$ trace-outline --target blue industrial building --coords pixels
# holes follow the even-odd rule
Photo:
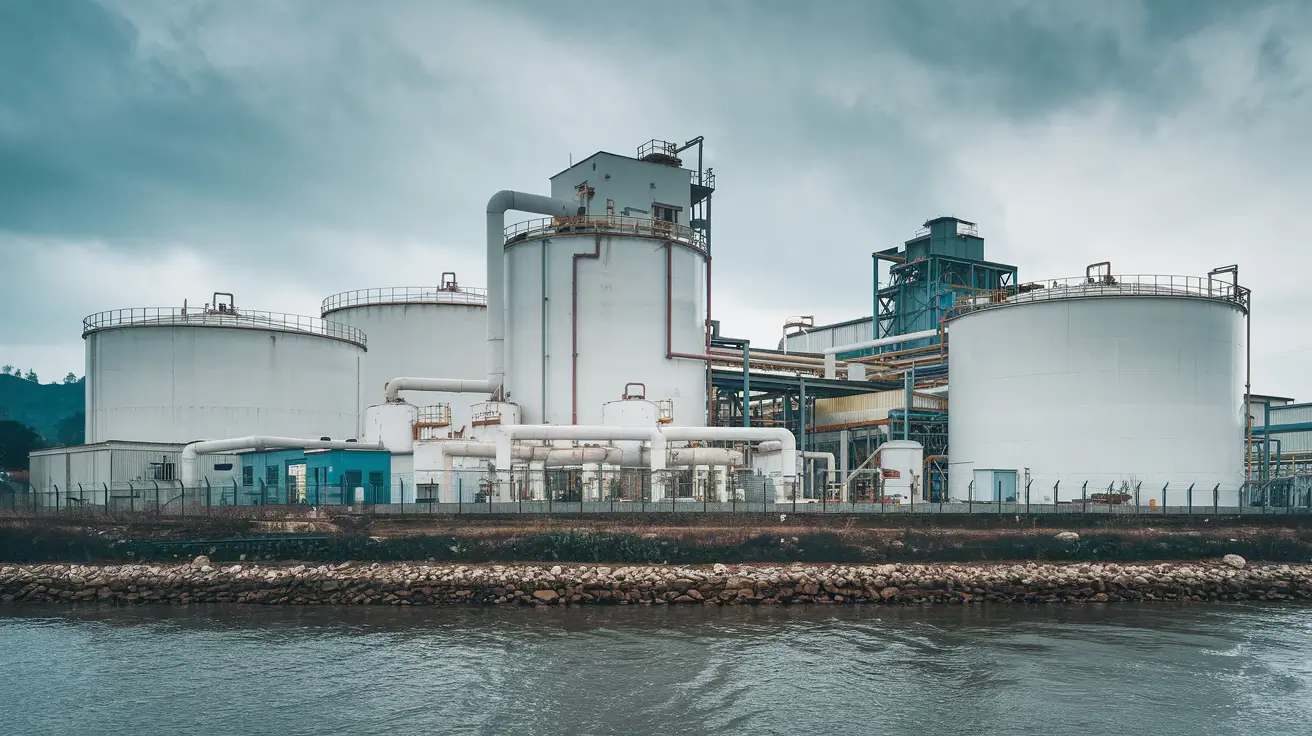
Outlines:
[[[876,339],[941,328],[944,316],[961,299],[1003,291],[1016,285],[1017,270],[1015,266],[984,260],[984,238],[979,236],[976,224],[953,217],[940,217],[927,221],[901,249],[895,247],[873,253],[875,292],[875,314],[874,335]],[[902,344],[899,349],[904,350],[938,343],[938,337]],[[878,274],[880,261],[889,263],[887,282],[881,287]]]
[[[296,449],[250,452],[240,455],[240,503],[333,505],[356,502],[356,489],[362,489],[363,503],[384,504],[392,502],[389,481],[391,473],[391,454],[387,450],[363,449],[304,450]]]

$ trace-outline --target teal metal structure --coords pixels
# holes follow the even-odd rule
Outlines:
[[[952,217],[939,217],[928,221],[902,248],[891,248],[873,253],[875,292],[875,338],[882,338],[940,328],[944,316],[959,300],[1016,286],[1017,270],[1015,266],[989,261],[984,258],[984,239],[980,237],[975,223]],[[897,345],[892,349],[905,349],[937,344],[940,336]],[[879,266],[881,261],[889,264],[887,282],[880,287]]]
[[[353,492],[356,487],[364,488],[364,504],[391,503],[391,489],[389,483],[391,454],[387,450],[359,449],[309,450],[292,449],[249,452],[241,455],[240,484],[243,504],[286,504],[333,505],[353,502]]]

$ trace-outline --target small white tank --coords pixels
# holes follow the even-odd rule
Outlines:
[[[659,405],[645,399],[645,387],[640,384],[629,383],[619,400],[607,402],[602,405],[602,424],[608,426],[657,426],[660,421],[661,413]],[[642,441],[616,441],[611,443],[622,450],[625,464],[642,465]]]
[[[396,402],[370,406],[365,410],[364,431],[364,439],[366,443],[381,442],[391,453],[408,453],[413,452],[414,426],[418,412],[417,407],[405,402]]]
[[[923,469],[923,446],[918,442],[906,440],[891,440],[879,446],[883,494],[887,498],[898,498],[904,503],[910,503],[914,494],[919,499]]]
[[[473,438],[483,441],[494,441],[496,436],[496,427],[503,425],[516,425],[521,423],[521,409],[519,405],[507,402],[482,402],[471,405],[471,433]]]

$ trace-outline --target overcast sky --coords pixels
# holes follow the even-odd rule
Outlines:
[[[0,362],[35,368],[46,381],[83,368],[81,318],[104,309],[207,301],[214,290],[236,292],[239,306],[316,315],[323,296],[350,288],[434,283],[449,269],[469,285],[483,285],[482,208],[499,188],[548,192],[548,177],[597,149],[631,155],[643,140],[707,137],[707,162],[716,168],[714,312],[727,333],[773,344],[786,316],[806,313],[825,323],[872,314],[871,251],[900,244],[926,219],[947,213],[978,222],[990,259],[1019,265],[1022,280],[1081,275],[1087,263],[1111,259],[1117,273],[1201,274],[1236,261],[1254,294],[1254,390],[1312,399],[1309,224],[1295,216],[1312,202],[1312,3],[1225,0],[730,2],[496,2],[281,0],[1,0],[0,25]]]

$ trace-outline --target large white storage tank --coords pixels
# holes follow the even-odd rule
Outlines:
[[[254,435],[349,439],[359,435],[359,381],[361,360],[366,352],[365,334],[353,327],[312,317],[236,309],[231,294],[215,294],[213,302],[202,307],[158,307],[114,310],[90,315],[84,321],[86,388],[86,443],[121,441],[177,443]]]
[[[953,500],[1025,502],[1028,480],[1031,503],[1080,500],[1086,494],[1127,492],[1142,505],[1165,502],[1169,506],[1187,506],[1189,485],[1194,485],[1193,506],[1211,505],[1218,484],[1220,506],[1236,506],[1244,479],[1245,330],[1248,290],[1216,277],[1114,276],[1091,274],[1082,279],[1039,283],[1022,293],[959,307],[950,321],[949,486]]]
[[[672,425],[706,425],[707,370],[705,362],[694,357],[706,353],[706,248],[700,232],[691,227],[692,172],[679,167],[677,157],[648,156],[649,161],[600,152],[552,178],[552,197],[579,201],[588,214],[580,217],[536,219],[507,227],[505,251],[506,337],[508,399],[522,406],[524,423],[596,425],[602,423],[602,405],[620,396],[629,382],[644,383],[649,402],[670,401]]]
[[[459,285],[453,272],[442,273],[441,286],[376,288],[345,292],[328,297],[323,302],[320,316],[361,330],[369,336],[369,349],[361,364],[361,387],[358,411],[363,421],[367,408],[384,403],[384,386],[392,378],[407,376],[482,380],[486,378],[487,296],[484,289]],[[452,430],[470,426],[471,405],[485,398],[475,395],[432,392],[407,392],[401,397],[415,406],[450,405]]]

